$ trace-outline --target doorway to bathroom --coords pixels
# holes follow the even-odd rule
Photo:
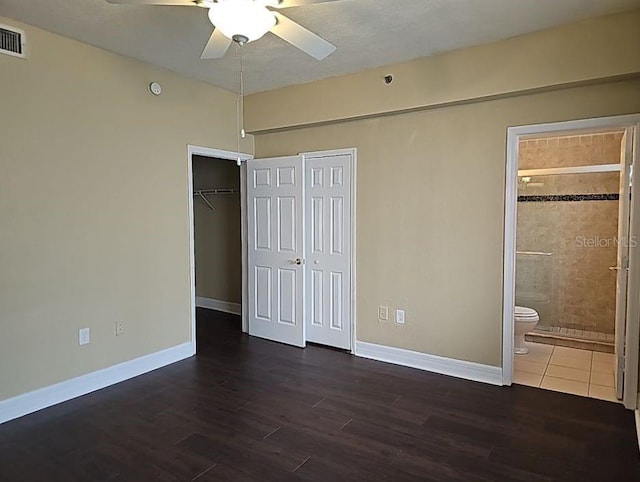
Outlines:
[[[640,116],[635,115],[510,128],[508,132],[507,179],[505,222],[505,270],[503,375],[505,384],[515,383],[612,401],[622,401],[629,408],[636,408],[637,389],[640,300],[628,293],[637,293],[640,286],[640,255],[637,251],[637,233],[640,229],[640,204],[633,194],[633,162],[638,139]]]

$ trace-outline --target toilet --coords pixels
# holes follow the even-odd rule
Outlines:
[[[516,305],[514,314],[515,336],[515,343],[514,354],[526,355],[530,351],[525,345],[525,334],[535,329],[539,321],[539,314],[533,309]]]

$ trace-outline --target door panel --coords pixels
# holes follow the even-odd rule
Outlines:
[[[640,290],[640,248],[639,244],[640,234],[640,211],[639,200],[634,188],[640,185],[640,167],[638,163],[638,143],[640,139],[640,123],[634,128],[626,129],[625,137],[626,151],[625,156],[626,162],[632,164],[630,190],[629,225],[627,238],[628,252],[628,274],[626,296],[626,315],[624,321],[624,339],[620,342],[616,339],[616,352],[619,353],[618,346],[623,345],[624,360],[616,357],[617,364],[624,363],[623,382],[617,384],[622,386],[622,399],[626,408],[636,409],[638,400],[638,352],[640,336],[640,298],[638,294]],[[618,385],[615,390],[619,393]],[[623,371],[619,368],[617,372]]]
[[[256,295],[255,300],[255,308],[254,317],[267,321],[271,321],[272,317],[271,302],[272,297],[271,282],[271,268],[267,266],[255,266],[255,278],[256,286],[255,291]]]
[[[622,400],[624,385],[624,367],[628,293],[629,263],[630,229],[630,206],[631,190],[630,186],[631,162],[630,154],[631,150],[632,133],[628,129],[622,138],[621,153],[620,199],[619,206],[618,229],[618,240],[617,265],[613,268],[617,271],[616,284],[615,345],[615,385],[617,398]]]
[[[303,264],[295,262],[304,254],[303,235],[303,195],[302,156],[251,160],[247,162],[248,252],[249,278],[248,283],[249,331],[251,335],[301,347],[305,346],[304,321],[304,287]]]
[[[306,184],[305,201],[308,223],[305,229],[308,241],[308,248],[306,254],[306,297],[309,301],[307,313],[307,329],[306,336],[308,341],[345,349],[351,348],[351,224],[351,169],[352,155],[340,155],[305,159],[306,167]]]

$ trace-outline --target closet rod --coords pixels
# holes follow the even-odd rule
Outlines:
[[[207,195],[228,194],[235,194],[239,193],[239,189],[227,188],[211,188],[213,189],[208,189],[194,190],[194,196],[203,194]]]

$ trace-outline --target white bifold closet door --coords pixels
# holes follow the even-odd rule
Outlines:
[[[304,293],[304,267],[302,258],[304,254],[303,231],[303,187],[302,156],[247,160],[248,261],[248,306],[249,334],[255,336],[301,347],[305,346],[303,297]]]
[[[305,271],[306,329],[306,337],[307,341],[345,349],[351,348],[351,168],[352,155],[348,154],[333,156],[305,158],[305,213],[306,267]]]
[[[313,153],[297,156],[251,160],[247,162],[248,262],[248,310],[249,334],[267,339],[302,347],[308,341],[345,349],[351,349],[352,331],[351,313],[352,293],[352,201],[351,196],[352,154]]]

